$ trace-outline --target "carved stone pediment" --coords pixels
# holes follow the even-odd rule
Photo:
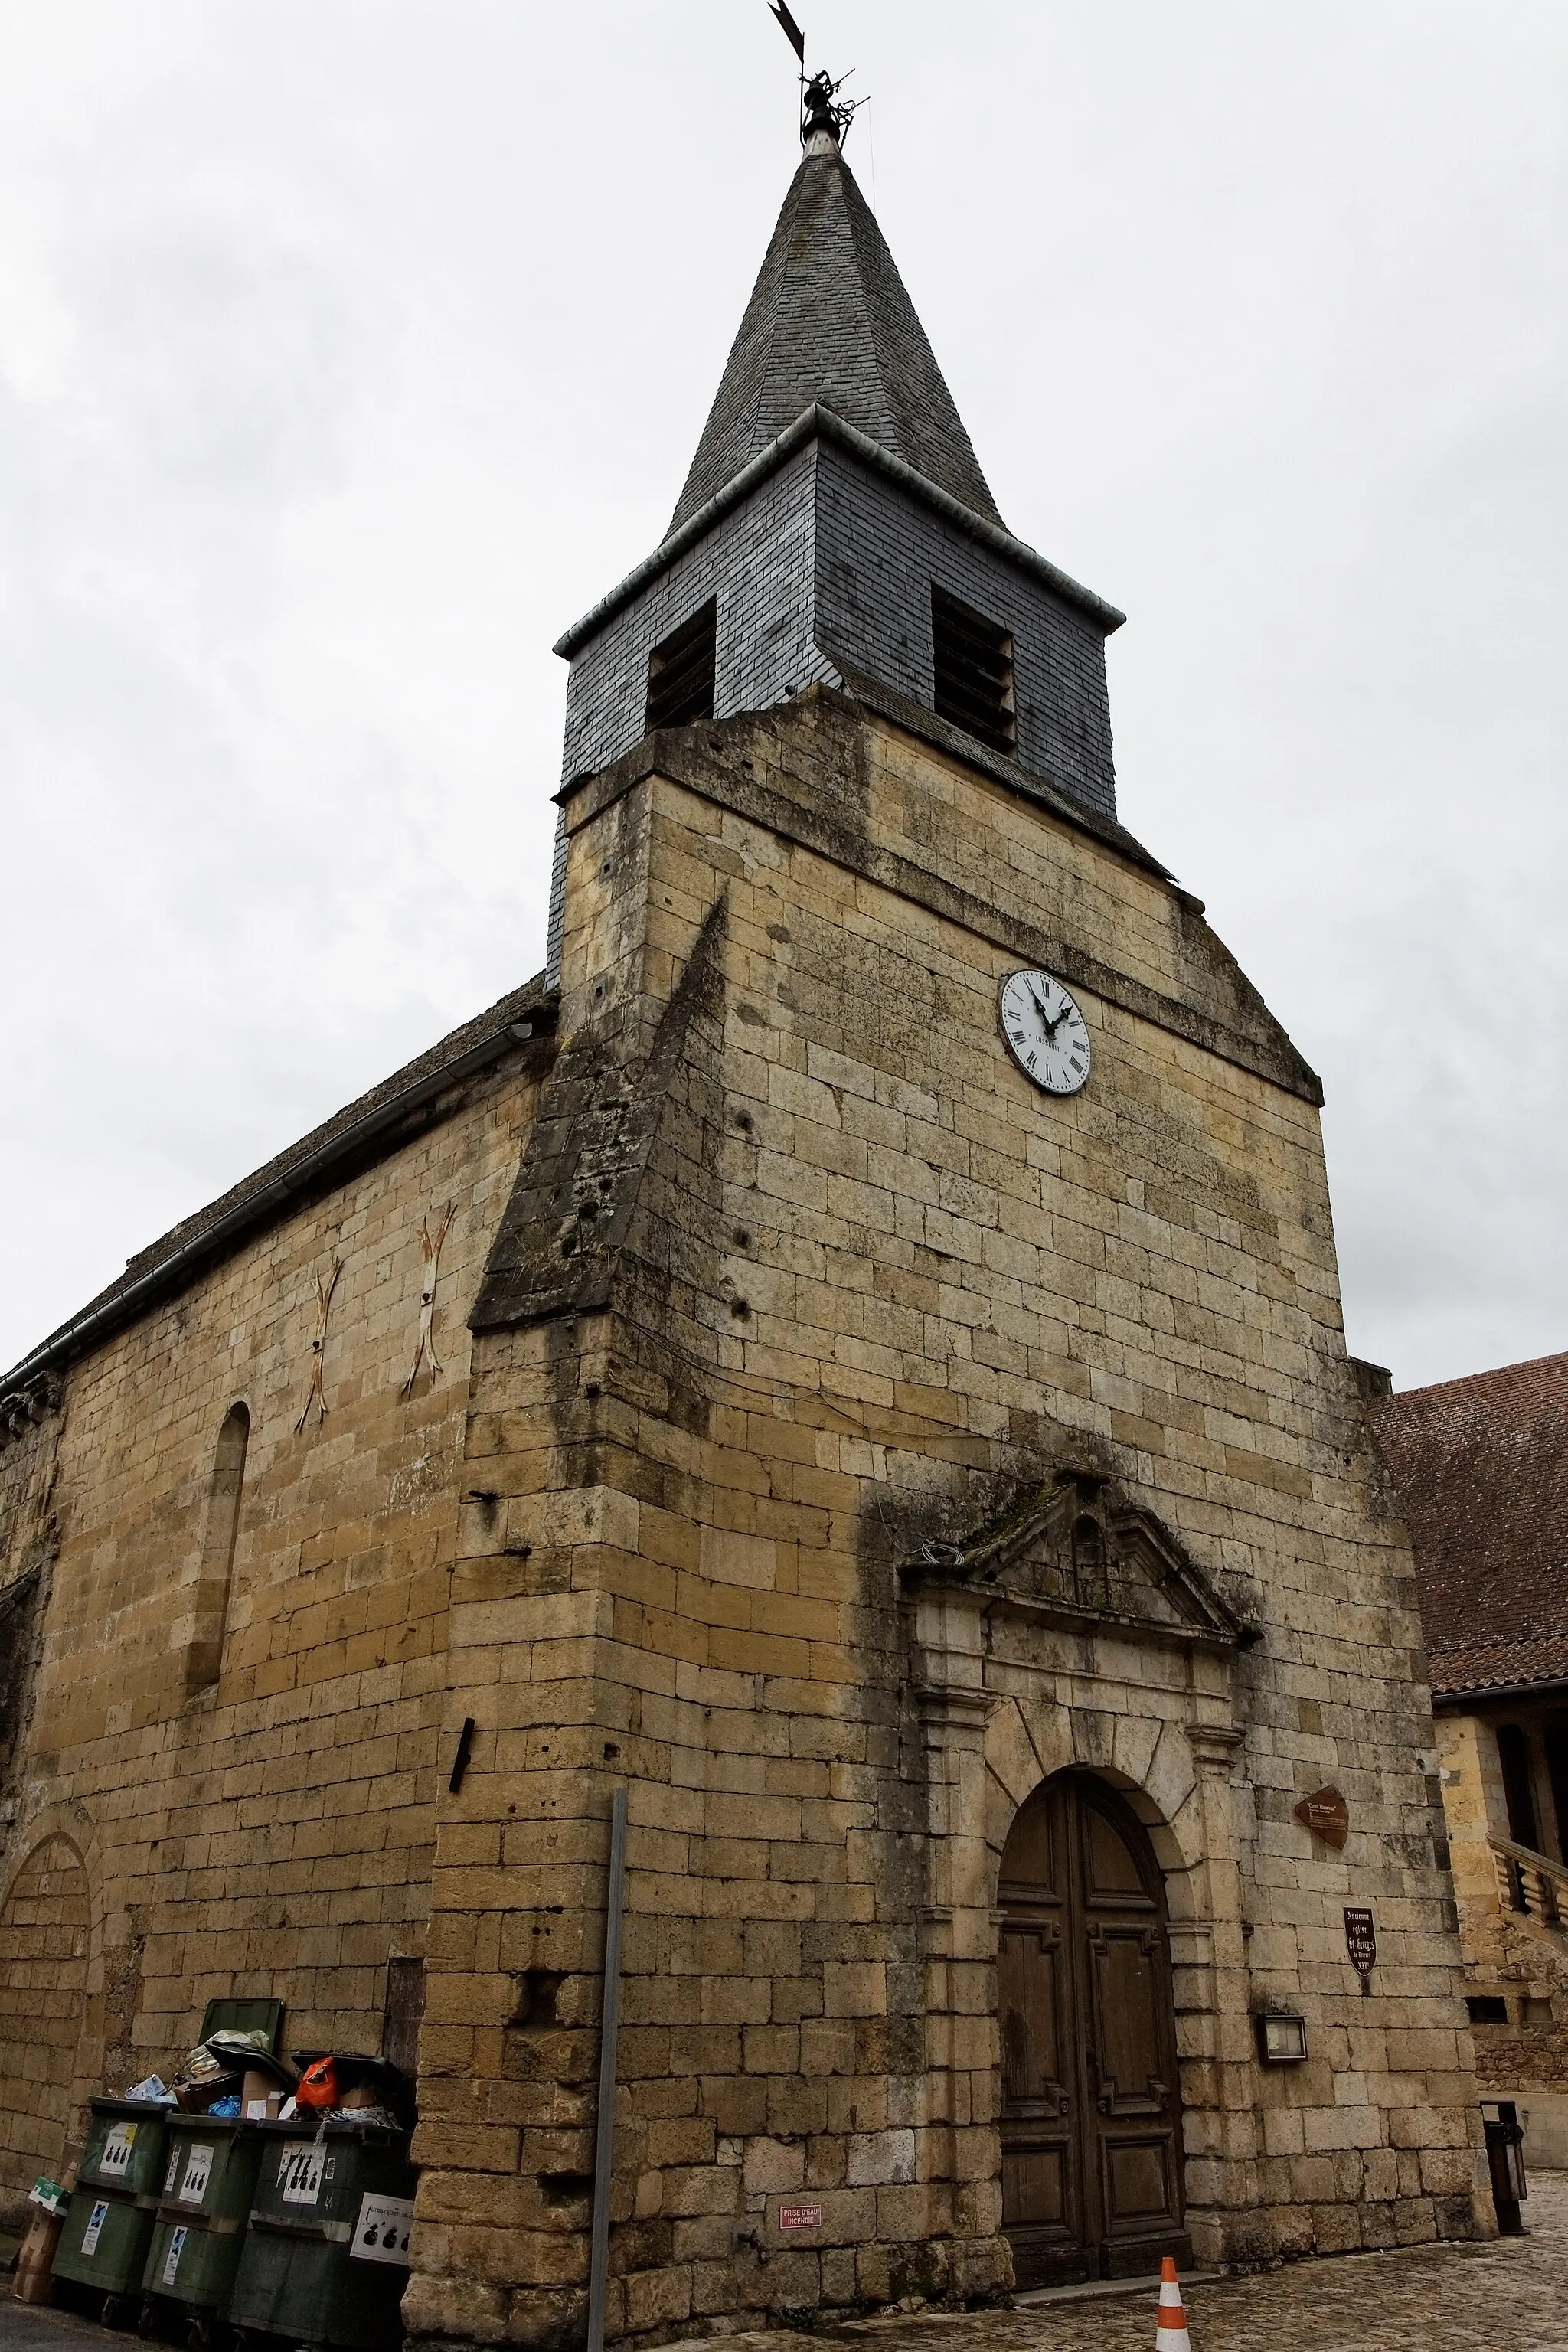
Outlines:
[[[1097,1474],[1065,1470],[1051,1483],[1030,1493],[1001,1520],[962,1542],[929,1541],[900,1570],[906,1587],[960,1586],[1026,1615],[1081,1628],[1121,1626],[1169,1641],[1233,1651],[1254,1636],[1156,1516],[1118,1496],[1110,1482]]]

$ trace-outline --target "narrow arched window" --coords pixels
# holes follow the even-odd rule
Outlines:
[[[216,1444],[204,1532],[201,1565],[195,1598],[191,1636],[186,1654],[185,1686],[187,1696],[216,1683],[220,1674],[239,1519],[249,1428],[249,1414],[244,1404],[236,1402],[225,1419]]]

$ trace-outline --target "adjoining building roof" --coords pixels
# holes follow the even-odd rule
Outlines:
[[[1568,1353],[1376,1400],[1367,1411],[1402,1499],[1412,1534],[1434,1693],[1503,1688],[1568,1678]]]
[[[997,528],[1005,528],[944,379],[877,222],[837,147],[822,138],[805,157],[792,182],[666,538],[716,496],[808,408],[824,406]]]
[[[542,974],[462,1025],[129,1261],[123,1274],[0,1380],[2,1391],[69,1361],[136,1318],[353,1163],[398,1148],[415,1135],[448,1089],[526,1043],[536,1031],[553,1029],[556,998]]]

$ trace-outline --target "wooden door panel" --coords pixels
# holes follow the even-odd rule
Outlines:
[[[1157,2137],[1104,2142],[1103,2178],[1107,2220],[1112,2230],[1163,2221],[1173,2217],[1169,2137],[1163,2133]]]
[[[1003,2162],[1003,2224],[1012,2247],[1016,2284],[1021,2289],[1084,2281],[1090,2273],[1091,2255],[1087,2246],[1080,2196],[1076,2126],[1058,2137],[1029,2136],[1016,2128],[1005,2148]]]
[[[1102,2139],[1100,2180],[1105,2230],[1099,2250],[1098,2270],[1107,2277],[1141,2275],[1157,2269],[1162,2256],[1170,2252],[1183,2267],[1192,2261],[1191,2242],[1183,2226],[1176,2174],[1178,2159],[1172,2132]]]
[[[1003,2156],[1004,2228],[1033,2225],[1068,2230],[1076,2238],[1078,2218],[1074,2206],[1069,2153],[1066,2139],[1029,2142],[1019,2136]]]
[[[1094,2046],[1098,2060],[1097,2105],[1106,2116],[1154,2115],[1167,2112],[1170,2096],[1161,2005],[1169,1995],[1155,1929],[1100,1925],[1089,1928],[1086,1942],[1094,2023]]]
[[[1085,1892],[1091,1902],[1103,1897],[1133,1896],[1141,1908],[1152,1910],[1155,1907],[1146,1892],[1139,1863],[1118,1827],[1095,1807],[1084,1808]]]
[[[1173,1994],[1159,1869],[1137,1823],[1103,1782],[1071,1770],[1043,1785],[1019,1811],[1002,1858],[998,1893],[1003,1919],[998,1953],[1004,2221],[1020,2288],[1155,2268],[1163,2252],[1191,2259],[1184,2228]]]
[[[1000,1897],[1005,1907],[1014,1893],[1029,1904],[1059,1899],[1058,1863],[1060,1843],[1058,1833],[1059,1810],[1039,1790],[1017,1814],[1005,1847],[1000,1874]]]
[[[1004,2115],[1008,2117],[1059,2116],[1069,2105],[1061,2050],[1060,1931],[1054,1924],[1036,1926],[1012,1922],[1003,1929],[999,1955],[999,1989]]]
[[[1082,2280],[1089,2274],[1085,2229],[1075,1978],[1067,1941],[1071,1844],[1059,1790],[1042,1790],[1020,1811],[1004,1853],[999,1894],[1004,1917],[997,1960],[1003,2087],[1001,2123],[1004,2212],[1017,2284],[1025,2288]]]

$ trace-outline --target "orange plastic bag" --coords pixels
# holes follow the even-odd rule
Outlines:
[[[328,2054],[313,2062],[306,2070],[295,2093],[296,2105],[299,2110],[331,2110],[342,2104],[334,2058]]]

